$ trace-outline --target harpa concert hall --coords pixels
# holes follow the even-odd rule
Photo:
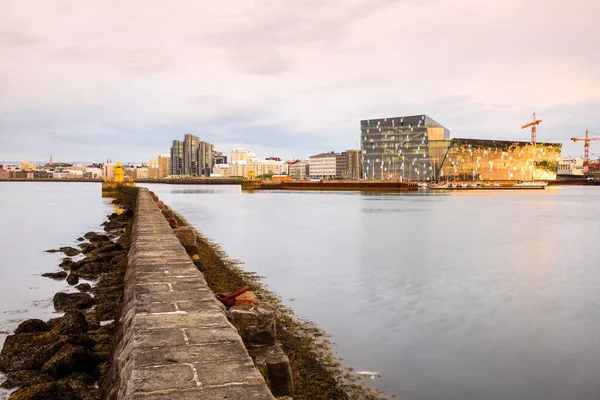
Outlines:
[[[410,116],[367,120],[361,120],[362,175],[364,179],[412,181],[461,181],[552,180],[556,179],[562,144],[553,143],[476,139],[450,138],[450,131],[427,115]]]

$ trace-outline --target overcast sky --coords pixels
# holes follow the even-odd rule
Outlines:
[[[519,129],[535,111],[543,121],[538,130],[538,141],[563,141],[563,155],[582,155],[584,145],[570,143],[569,137],[584,135],[585,129],[600,132],[600,0],[352,0],[122,1],[58,1],[0,0],[0,160],[41,159],[99,161],[107,158],[124,161],[143,161],[169,151],[171,141],[191,132],[228,154],[233,146],[243,146],[263,157],[302,158],[321,151],[340,151],[358,146],[360,119],[426,114],[450,129],[452,136],[529,141],[529,131]],[[592,144],[591,153],[600,154],[600,142]]]

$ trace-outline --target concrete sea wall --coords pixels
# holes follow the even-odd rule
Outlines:
[[[146,188],[131,188],[126,194],[132,195],[137,191],[137,201],[125,282],[125,294],[110,376],[113,389],[108,395],[109,399],[250,399],[274,399],[262,376],[255,367],[237,331],[229,322],[221,305],[207,285],[202,273],[197,269]]]

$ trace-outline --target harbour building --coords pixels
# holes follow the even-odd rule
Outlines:
[[[551,180],[556,179],[562,144],[556,143],[514,141],[479,139],[450,138],[450,131],[442,125],[426,115],[411,116],[365,120],[361,121],[361,141],[362,179],[413,181],[428,181],[451,180],[461,181],[482,180]]]

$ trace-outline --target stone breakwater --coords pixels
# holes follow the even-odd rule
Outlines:
[[[114,320],[118,317],[123,295],[123,279],[127,262],[127,253],[129,234],[133,214],[131,208],[120,214],[112,214],[104,225],[104,233],[89,232],[78,240],[82,243],[77,247],[63,247],[49,252],[63,252],[66,256],[59,265],[61,270],[43,275],[55,279],[66,279],[68,284],[75,287],[77,291],[59,292],[54,296],[53,303],[56,311],[65,311],[63,316],[46,321],[35,319],[26,320],[19,325],[13,334],[8,337],[0,354],[0,371],[6,373],[6,379],[1,386],[5,389],[16,390],[10,396],[11,400],[34,399],[77,399],[94,400],[102,398],[102,393],[106,388],[106,378],[109,370],[115,331]],[[77,260],[70,257],[82,257]]]
[[[202,273],[198,270],[161,210],[146,188],[126,188],[126,192],[137,193],[136,216],[132,231],[124,291],[125,295],[109,377],[110,392],[106,396],[110,399],[242,399],[274,399],[261,374],[255,367],[237,331],[229,322],[223,308],[207,285]]]

